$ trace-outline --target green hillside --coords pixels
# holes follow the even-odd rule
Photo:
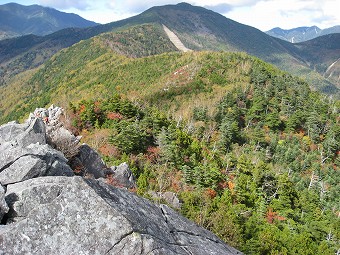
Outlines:
[[[36,107],[53,103],[65,105],[71,101],[78,101],[85,98],[99,98],[110,93],[117,92],[124,94],[130,98],[143,99],[154,101],[158,98],[162,105],[176,97],[181,97],[182,91],[190,95],[202,92],[211,91],[212,97],[218,97],[228,86],[220,86],[219,82],[224,82],[223,77],[228,79],[230,84],[237,84],[244,85],[250,79],[245,75],[252,61],[248,55],[221,53],[193,52],[186,54],[176,53],[174,47],[166,36],[161,26],[146,25],[144,26],[137,26],[119,33],[107,33],[89,40],[83,41],[57,54],[27,81],[22,83],[18,93],[14,93],[10,86],[2,87],[1,110],[3,114],[3,119],[10,120],[21,116]],[[236,60],[239,64],[236,70],[233,65],[226,69],[223,64],[227,60],[223,60],[223,56],[228,56],[227,59],[242,55],[244,59]],[[221,77],[211,74],[209,68],[221,70]],[[17,104],[14,109],[8,105],[13,103]],[[211,82],[206,76],[214,75]],[[170,52],[165,54],[155,55],[164,52]],[[193,98],[197,98],[196,94]]]
[[[301,77],[311,84],[312,87],[327,94],[339,96],[339,88],[333,79],[325,79],[324,74],[321,70],[314,66],[318,64],[323,65],[324,62],[333,62],[338,60],[340,47],[337,38],[328,37],[329,42],[326,44],[332,44],[337,45],[331,49],[327,49],[321,44],[317,45],[304,44],[304,50],[300,50],[293,44],[270,36],[253,27],[241,24],[212,11],[201,7],[195,6],[185,3],[179,3],[181,4],[153,7],[135,18],[146,16],[149,17],[151,21],[164,24],[169,28],[174,31],[187,47],[196,50],[244,52],[260,58],[279,67],[281,69]],[[314,57],[314,62],[310,65],[310,52],[315,52]]]

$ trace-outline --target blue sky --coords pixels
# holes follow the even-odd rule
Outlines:
[[[264,31],[268,30],[275,27],[280,27],[286,29],[302,26],[310,26],[315,25],[321,28],[325,28],[337,25],[340,25],[339,0],[209,0],[187,0],[188,3],[208,8],[220,13],[227,17],[244,24],[252,26]],[[87,19],[100,23],[107,23],[129,17],[138,14],[147,9],[156,5],[175,4],[184,1],[160,0],[58,0],[14,0],[12,1],[0,0],[0,4],[4,4],[10,2],[14,2],[25,5],[37,4],[55,8],[61,11],[75,13]]]

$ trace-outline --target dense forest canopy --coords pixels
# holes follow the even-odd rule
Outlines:
[[[128,160],[138,180],[137,194],[150,197],[150,190],[158,192],[174,191],[182,201],[181,213],[214,232],[229,244],[249,254],[334,254],[339,251],[340,207],[339,195],[340,190],[339,159],[340,130],[339,119],[339,102],[310,90],[307,84],[261,61],[238,54],[206,54],[206,65],[197,72],[198,82],[194,79],[183,88],[175,87],[155,93],[152,98],[146,97],[149,101],[131,101],[123,94],[116,93],[99,100],[84,100],[70,106],[71,117],[75,131],[83,134],[105,157],[110,164]],[[190,99],[203,93],[212,93],[211,84],[215,86],[229,86],[219,100],[211,104],[193,105],[185,116],[171,113],[161,106],[163,101],[168,106],[170,101],[179,105]],[[236,86],[230,86],[230,70],[243,61],[243,67],[239,79],[245,81]]]

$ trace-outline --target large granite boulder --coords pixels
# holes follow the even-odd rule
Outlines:
[[[0,145],[0,184],[5,185],[22,181],[41,176],[74,176],[73,171],[67,163],[67,160],[62,153],[50,147],[49,145],[32,144],[26,147],[16,146],[10,146],[6,148],[2,145]]]
[[[112,254],[199,254],[242,254],[225,244],[210,232],[200,227],[181,216],[165,205],[156,205],[125,190],[119,189],[94,179],[88,179],[77,177],[40,177],[7,186],[6,199],[10,209],[5,220],[7,224],[0,227],[0,254]]]

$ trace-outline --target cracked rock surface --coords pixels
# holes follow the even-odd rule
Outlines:
[[[219,254],[242,254],[228,246],[211,233],[179,215],[165,205],[156,205],[127,191],[109,185],[97,180],[78,177],[51,176],[32,179],[7,186],[6,201],[10,208],[7,221],[12,223],[0,226],[0,254],[198,254]]]

